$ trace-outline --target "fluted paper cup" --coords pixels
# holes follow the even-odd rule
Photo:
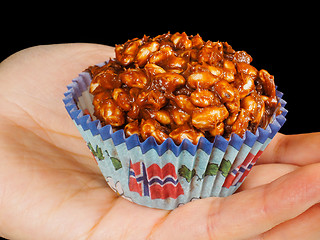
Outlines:
[[[282,98],[282,93],[277,90],[277,98],[281,105],[281,114],[273,117],[272,121],[265,129],[259,128],[254,134],[247,130],[242,138],[233,133],[228,141],[223,136],[216,136],[212,143],[202,136],[197,145],[192,144],[189,140],[185,139],[180,145],[176,145],[170,137],[159,146],[152,136],[141,143],[136,134],[126,138],[123,130],[113,131],[112,127],[108,125],[102,127],[100,121],[93,116],[94,108],[92,104],[93,97],[89,92],[91,77],[88,72],[81,72],[77,78],[73,79],[71,84],[67,86],[68,90],[65,94],[64,103],[69,114],[92,152],[99,167],[110,187],[121,196],[132,202],[149,207],[170,210],[193,200],[214,196],[219,197],[229,196],[235,192],[247,176],[259,157],[286,120],[287,111],[284,107],[286,103]]]

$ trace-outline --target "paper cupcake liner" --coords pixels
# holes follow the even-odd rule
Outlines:
[[[110,125],[102,127],[99,120],[92,120],[94,109],[92,103],[93,96],[89,92],[91,77],[89,73],[83,72],[67,86],[68,90],[65,94],[64,103],[69,114],[92,152],[101,171],[109,185],[113,190],[123,197],[138,204],[154,208],[171,210],[192,200],[214,196],[223,197],[233,194],[245,179],[259,157],[286,120],[287,111],[284,107],[286,103],[282,98],[282,93],[277,90],[277,96],[281,105],[281,114],[275,117],[266,129],[258,128],[255,134],[247,131],[242,138],[233,133],[228,142],[223,136],[217,136],[213,143],[202,137],[196,146],[186,139],[178,146],[169,138],[160,145],[151,137],[141,143],[136,134],[126,138],[123,130],[113,131]]]

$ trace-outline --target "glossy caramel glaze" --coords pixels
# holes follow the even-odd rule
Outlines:
[[[127,136],[138,134],[142,141],[151,136],[153,136],[159,144],[170,136],[178,145],[186,138],[196,145],[200,137],[205,137],[212,141],[217,134],[229,138],[232,132],[242,136],[246,130],[255,132],[258,127],[266,128],[277,106],[277,99],[275,93],[274,77],[265,70],[258,70],[251,65],[252,57],[244,51],[235,51],[227,42],[220,42],[204,41],[199,35],[189,36],[185,33],[168,33],[152,38],[145,36],[141,39],[135,38],[115,47],[116,59],[111,59],[104,67],[93,66],[86,69],[92,74],[92,81],[90,87],[90,93],[94,95],[93,103],[95,111],[94,115],[105,125],[110,124],[116,130],[123,128]]]

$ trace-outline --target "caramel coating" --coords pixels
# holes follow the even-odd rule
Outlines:
[[[142,141],[151,136],[160,144],[169,137],[178,145],[185,139],[189,139],[193,144],[197,144],[201,136],[213,141],[215,136],[221,135],[228,139],[233,132],[241,136],[248,130],[255,132],[259,126],[266,127],[273,115],[278,105],[275,88],[274,77],[265,70],[258,70],[251,65],[252,57],[244,51],[235,51],[227,42],[219,42],[205,41],[198,35],[189,37],[185,32],[170,34],[170,32],[153,38],[146,36],[129,40],[123,44],[116,45],[115,50],[116,57],[101,67],[93,66],[88,68],[92,78],[90,93],[94,95],[93,104],[95,110],[94,114],[104,125],[109,124],[116,130],[123,128],[127,137],[137,133]]]

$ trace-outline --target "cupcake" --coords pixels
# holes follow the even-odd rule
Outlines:
[[[153,38],[145,36],[130,40],[123,44],[115,46],[115,58],[88,68],[72,81],[65,95],[64,102],[67,110],[84,138],[109,186],[121,196],[140,205],[163,209],[173,209],[192,200],[213,196],[222,197],[233,194],[241,184],[271,140],[285,122],[286,111],[284,107],[286,103],[282,98],[282,93],[276,90],[273,76],[265,70],[258,70],[251,65],[252,57],[244,51],[236,51],[226,42],[204,41],[199,35],[189,36],[185,33],[167,33]]]

